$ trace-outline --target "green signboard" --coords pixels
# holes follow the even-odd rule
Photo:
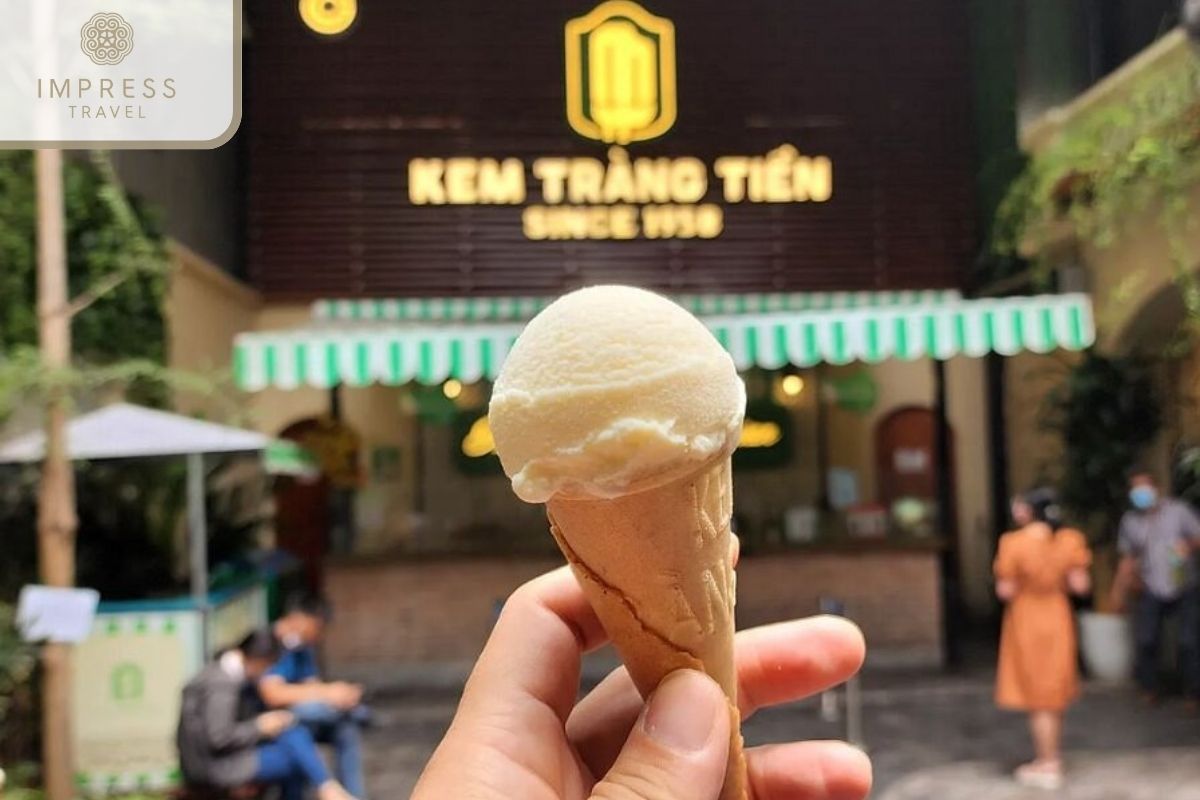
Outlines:
[[[858,370],[846,376],[835,378],[828,382],[826,388],[826,396],[840,408],[864,414],[874,408],[878,398],[878,387],[873,377],[865,370]]]

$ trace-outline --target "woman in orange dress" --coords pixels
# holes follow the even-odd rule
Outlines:
[[[1060,748],[1063,712],[1078,696],[1077,642],[1069,594],[1084,595],[1089,592],[1091,555],[1084,536],[1079,531],[1062,527],[1061,511],[1052,490],[1040,489],[1014,500],[1012,512],[1019,529],[1002,536],[994,567],[997,596],[1007,604],[1002,630],[995,702],[1002,708],[1027,712],[1036,753],[1035,760],[1017,769],[1015,778],[1023,784],[1052,789],[1062,786],[1063,776]]]

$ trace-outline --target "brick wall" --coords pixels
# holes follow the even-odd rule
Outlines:
[[[518,585],[560,564],[555,560],[509,559],[461,559],[402,561],[332,567],[327,570],[325,589],[336,613],[325,642],[324,655],[331,671],[375,666],[446,662],[475,658],[491,629],[497,602],[502,602]]]
[[[439,675],[449,681],[458,680],[477,655],[491,628],[497,604],[523,582],[561,563],[556,560],[524,559],[457,559],[333,565],[327,569],[326,588],[337,614],[325,644],[324,656],[330,673],[378,685],[402,682],[408,677]],[[846,602],[848,614],[864,629],[869,647],[871,665],[936,665],[942,658],[940,585],[937,554],[929,552],[868,552],[864,553],[801,553],[745,558],[738,569],[738,620],[740,628],[816,613],[820,596],[830,595]]]

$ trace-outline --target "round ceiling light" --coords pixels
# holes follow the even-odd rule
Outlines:
[[[306,26],[316,33],[326,36],[335,36],[346,32],[353,24],[357,17],[357,0],[299,0],[299,14]]]

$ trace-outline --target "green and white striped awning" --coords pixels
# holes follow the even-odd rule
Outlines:
[[[313,304],[312,315],[315,320],[326,322],[496,322],[527,321],[556,298],[524,296],[519,297],[464,298],[350,299],[320,300]],[[942,305],[959,302],[962,296],[955,290],[922,290],[918,291],[731,294],[672,294],[673,299],[694,314],[704,316],[733,314],[785,312],[923,305]]]
[[[1011,355],[1024,351],[1043,353],[1058,349],[1083,350],[1095,341],[1091,300],[1083,294],[1028,297],[903,303],[808,310],[704,314],[700,317],[732,355],[739,369],[759,368],[774,369],[790,364],[805,368],[821,362],[836,364],[927,358],[948,359],[956,356]],[[235,381],[243,389],[349,386],[404,384],[413,381],[434,385],[451,378],[466,382],[494,379],[524,323],[325,322],[297,330],[241,334],[234,345]]]

